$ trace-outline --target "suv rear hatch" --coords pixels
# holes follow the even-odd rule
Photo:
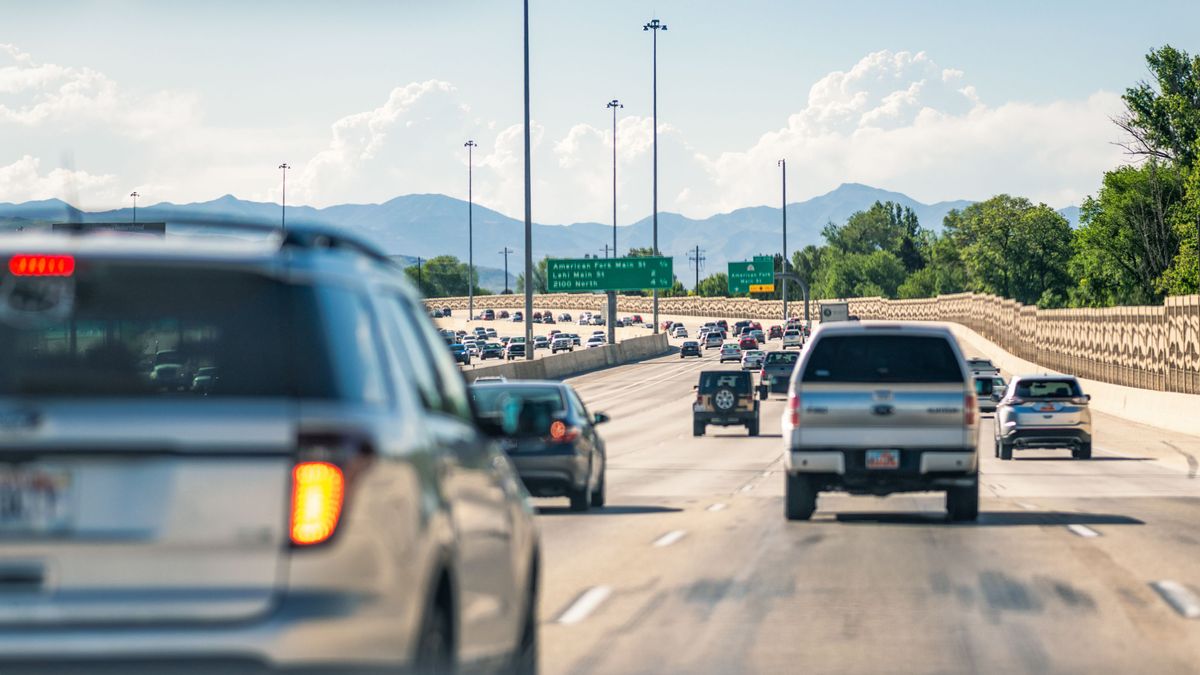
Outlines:
[[[1076,381],[1067,379],[1054,380],[1023,380],[1017,383],[1012,406],[1018,426],[1022,428],[1041,427],[1077,427],[1083,423],[1084,411],[1088,403]]]
[[[289,541],[290,484],[296,444],[296,399],[336,396],[334,365],[325,360],[320,326],[342,317],[316,316],[323,302],[313,287],[292,285],[226,264],[72,258],[72,274],[54,277],[0,274],[0,429],[0,625],[114,624],[140,622],[241,620],[268,612],[280,587]],[[164,353],[180,372],[158,380]]]
[[[966,419],[975,415],[973,407],[964,407],[971,397],[966,391],[965,374],[949,338],[936,335],[870,333],[821,336],[811,349],[800,376],[798,423],[794,431],[793,446],[808,448],[962,448],[975,446]]]

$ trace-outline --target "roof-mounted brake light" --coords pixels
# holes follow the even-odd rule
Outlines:
[[[75,268],[75,260],[73,256],[62,255],[18,254],[12,256],[9,261],[9,271],[14,276],[37,277],[68,277],[73,275]]]

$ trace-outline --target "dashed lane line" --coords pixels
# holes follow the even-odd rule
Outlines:
[[[1091,538],[1100,536],[1099,532],[1080,524],[1070,524],[1066,528],[1076,535],[1087,538]]]
[[[611,594],[611,588],[607,586],[596,586],[585,591],[559,616],[557,623],[564,625],[572,625],[580,623],[595,611]]]
[[[711,505],[705,510],[711,512],[717,512],[725,509],[728,506],[724,503],[715,503]]]
[[[663,535],[653,542],[653,547],[665,547],[670,546],[682,539],[686,534],[686,530],[673,530]]]
[[[1178,613],[1182,616],[1189,619],[1200,619],[1200,599],[1189,589],[1179,582],[1171,580],[1160,580],[1150,584],[1168,604]]]

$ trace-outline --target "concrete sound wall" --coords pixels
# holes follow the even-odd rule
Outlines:
[[[850,312],[862,319],[951,321],[970,328],[1007,351],[1040,367],[1077,375],[1094,381],[1157,391],[1200,394],[1200,295],[1171,297],[1162,306],[1151,306],[1046,310],[990,295],[968,293],[913,300],[891,300],[880,298],[849,298]],[[661,315],[776,319],[782,316],[782,301],[764,301],[741,298],[660,298]],[[534,309],[602,311],[606,300],[602,294],[553,294],[535,296]],[[525,303],[522,295],[476,297],[477,308],[522,309]],[[651,297],[619,296],[618,307],[622,313],[640,313],[647,321],[652,310]],[[430,307],[450,307],[459,311],[466,308],[467,298],[446,298],[427,301]],[[803,312],[803,302],[793,302],[789,309],[794,316]],[[813,303],[814,321],[818,311]]]
[[[487,376],[503,376],[509,379],[560,379],[589,371],[628,363],[668,353],[670,349],[666,333],[626,339],[617,344],[551,355],[530,361],[516,361],[464,371],[464,376],[470,381]]]

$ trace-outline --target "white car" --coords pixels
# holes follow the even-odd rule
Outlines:
[[[588,349],[605,346],[606,343],[604,338],[600,336],[593,336],[587,341],[586,346]]]
[[[672,328],[672,336],[678,338],[685,338],[689,337],[687,329],[682,325],[677,325]]]
[[[761,369],[766,353],[762,350],[746,350],[742,352],[741,363],[742,370],[750,370]]]
[[[551,349],[553,355],[561,351],[573,351],[574,344],[571,338],[560,334],[559,336],[555,337],[551,344]]]
[[[803,336],[798,330],[789,330],[784,332],[782,340],[782,349],[786,349],[793,346],[798,349],[802,348],[803,344]]]
[[[578,321],[578,325],[584,326],[585,325],[589,325],[591,322],[591,315],[589,312],[585,312],[580,315]]]

